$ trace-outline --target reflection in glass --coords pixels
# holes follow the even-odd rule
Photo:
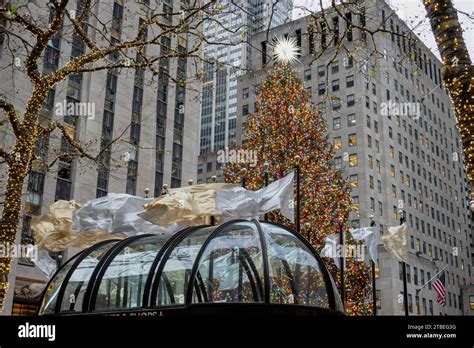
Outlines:
[[[62,267],[54,277],[46,290],[41,304],[39,314],[51,314],[55,312],[55,308],[60,287],[63,283],[64,279],[74,263],[77,259],[80,254],[77,254],[64,265]]]
[[[255,224],[251,222],[236,222],[225,227],[215,235],[205,249],[199,264],[194,291],[193,302],[238,302],[251,303],[264,301],[264,278],[262,252],[257,229]],[[206,296],[200,296],[199,289],[205,289],[201,292]]]
[[[118,241],[111,241],[92,251],[82,260],[73,272],[66,286],[65,292],[62,301],[60,311],[74,311],[78,312],[82,311],[82,305],[85,292],[92,274],[97,265],[101,259]]]
[[[159,282],[155,305],[161,305],[184,304],[187,290],[187,286],[195,259],[207,237],[211,234],[215,227],[206,227],[193,232],[182,240],[173,250],[166,261]]]
[[[296,304],[309,305],[329,308],[329,303],[326,284],[322,273],[319,267],[318,261],[308,247],[294,235],[283,228],[271,224],[261,223],[267,247],[269,265],[270,289],[270,302],[282,304]]]
[[[100,283],[95,304],[95,309],[133,308],[141,306],[145,285],[150,268],[158,252],[169,238],[170,235],[154,236],[141,238],[136,240],[126,247],[118,254],[114,258],[108,267]]]

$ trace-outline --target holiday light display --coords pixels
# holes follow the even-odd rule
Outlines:
[[[358,244],[349,236],[347,223],[348,215],[351,208],[350,186],[333,167],[333,149],[326,136],[327,126],[320,112],[313,108],[310,95],[305,89],[302,81],[294,70],[285,64],[278,64],[269,74],[256,98],[257,112],[249,116],[244,131],[246,141],[243,146],[243,150],[252,150],[258,154],[257,166],[251,166],[245,163],[232,163],[224,168],[224,174],[227,182],[240,182],[245,175],[247,189],[257,190],[264,186],[265,171],[269,182],[282,178],[294,169],[295,165],[299,164],[301,172],[301,233],[308,238],[316,250],[320,251],[324,244],[324,237],[329,234],[338,233],[341,227],[345,230],[345,239],[347,244]],[[365,263],[348,258],[346,263],[345,284],[347,313],[351,315],[371,315],[372,307],[368,300],[370,290],[369,267]],[[267,213],[269,221],[277,221],[293,227],[291,223],[277,212]],[[337,283],[339,283],[339,273],[332,260],[326,259],[326,263]]]
[[[454,104],[455,112],[458,123],[458,128],[462,138],[462,142],[468,179],[470,180],[471,190],[471,201],[474,200],[474,121],[473,117],[474,111],[474,65],[473,65],[463,37],[461,26],[459,22],[457,12],[451,0],[424,0],[423,2],[440,54],[443,63],[442,76],[446,90],[448,90]]]

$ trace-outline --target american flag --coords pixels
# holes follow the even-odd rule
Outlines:
[[[445,281],[445,276],[444,271],[439,278],[433,283],[433,287],[436,292],[438,296],[437,298],[437,302],[444,307],[446,304],[446,300]]]

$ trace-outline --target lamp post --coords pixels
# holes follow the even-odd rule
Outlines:
[[[246,176],[245,178],[247,171],[247,169],[246,168],[242,168],[240,171],[241,181],[242,187],[245,188],[246,186]]]
[[[375,263],[372,259],[371,261],[372,271],[372,287],[373,307],[373,316],[377,316],[377,303],[376,294],[376,272],[375,267],[376,269]],[[370,221],[370,226],[373,227],[375,226],[374,216],[370,215],[369,217]],[[375,230],[374,233],[376,233]]]
[[[215,217],[216,216],[211,215],[210,218],[210,223],[213,227],[216,224]],[[214,183],[218,182],[217,181],[217,176],[213,175],[211,178],[211,182]]]
[[[265,162],[263,166],[264,170],[264,187],[268,186],[269,176],[268,172],[269,164],[268,162]],[[264,221],[268,221],[268,213],[265,213],[264,216]]]
[[[301,233],[301,225],[300,227],[301,219],[301,213],[300,186],[300,163],[301,157],[298,155],[296,155],[295,158],[296,179],[296,208],[297,206],[296,215],[296,229],[298,233]]]
[[[409,316],[408,300],[407,279],[406,264],[403,260],[402,262],[403,282],[403,290],[404,294],[403,296],[404,306],[405,316]],[[405,213],[403,210],[399,210],[400,216],[400,225],[402,225],[405,221]]]
[[[341,288],[341,300],[343,304],[344,308],[345,306],[345,296],[344,275],[344,269],[345,251],[343,228],[342,222],[341,224],[340,222],[339,230],[340,248],[341,252],[340,261],[340,268]]]

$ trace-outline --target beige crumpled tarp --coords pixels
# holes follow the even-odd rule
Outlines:
[[[58,200],[50,206],[50,213],[44,215],[36,216],[31,219],[31,228],[34,234],[35,244],[40,249],[44,249],[48,251],[55,252],[63,251],[69,247],[86,248],[91,246],[101,241],[109,239],[123,239],[124,236],[117,234],[110,234],[105,231],[97,229],[93,229],[77,233],[72,233],[72,216],[75,210],[81,207],[79,204],[72,201]]]
[[[384,234],[381,238],[386,249],[403,262],[408,263],[408,259],[407,236],[408,236],[407,227],[405,223],[401,225],[397,226],[392,226],[388,228],[388,232]]]
[[[195,185],[179,188],[169,189],[167,194],[159,197],[150,203],[144,205],[145,211],[139,214],[140,217],[155,224],[162,226],[167,226],[176,223],[183,227],[195,226],[209,223],[210,216],[214,216],[217,223],[220,215],[216,208],[216,191],[238,187],[239,184],[217,183]]]

